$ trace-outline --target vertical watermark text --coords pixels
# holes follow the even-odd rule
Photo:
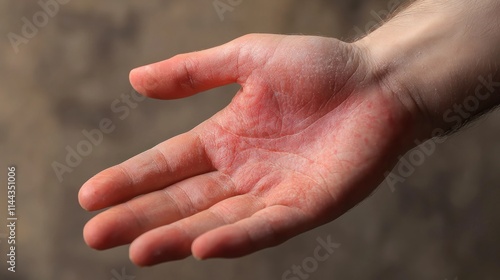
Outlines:
[[[16,177],[16,173],[17,171],[15,166],[9,166],[7,172],[7,220],[6,222],[8,230],[7,239],[7,251],[7,255],[8,271],[15,273],[16,271],[16,229],[17,225],[16,202],[16,191],[17,186]]]

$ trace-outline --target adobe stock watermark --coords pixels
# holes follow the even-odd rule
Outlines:
[[[302,260],[301,264],[297,265],[292,265],[290,269],[286,270],[282,275],[281,280],[304,280],[309,278],[311,274],[317,271],[320,263],[324,262],[329,259],[332,254],[341,246],[341,244],[332,242],[330,234],[326,239],[319,237],[316,240],[318,244],[314,250],[311,256],[307,257]]]
[[[100,120],[98,128],[93,129],[89,131],[84,129],[81,133],[83,138],[74,146],[67,145],[65,148],[66,152],[65,161],[62,163],[54,160],[51,165],[60,183],[62,183],[63,177],[67,173],[71,173],[83,162],[84,158],[92,154],[93,150],[103,142],[104,136],[110,134],[116,130],[116,122],[109,118],[104,118]],[[132,110],[137,108],[139,103],[145,100],[147,98],[139,94],[132,90],[128,93],[122,94],[120,98],[113,101],[110,105],[111,112],[121,121],[125,120],[130,115]]]
[[[137,277],[136,276],[128,275],[125,267],[122,267],[121,269],[121,273],[120,273],[115,269],[112,270],[111,273],[113,277],[109,280],[133,280]]]
[[[233,12],[237,6],[241,5],[244,1],[245,0],[214,0],[212,3],[215,10],[220,19],[220,21],[224,21],[226,19],[225,18],[224,14],[228,12]]]
[[[60,10],[60,6],[67,4],[72,0],[40,0],[37,2],[40,7],[40,10],[34,13],[31,18],[23,17],[20,19],[23,24],[21,28],[20,33],[8,32],[7,37],[15,53],[18,54],[20,50],[20,46],[23,44],[28,44],[30,40],[34,38],[39,32],[43,28],[49,23],[50,19],[56,16]]]
[[[383,25],[385,21],[392,13],[396,11],[396,9],[406,0],[391,0],[387,3],[387,7],[385,10],[381,10],[377,12],[374,10],[371,11],[370,14],[373,19],[367,23],[365,25],[363,29],[359,28],[358,26],[354,26],[354,30],[356,34],[356,38],[360,38],[364,37],[372,31],[378,28]]]
[[[17,206],[17,200],[16,196],[17,192],[17,171],[15,166],[9,166],[7,169],[7,204],[7,215],[6,224],[8,231],[8,240],[7,257],[8,271],[15,273],[16,271],[17,249],[16,239],[17,241],[17,228],[18,224],[17,211],[16,204]]]
[[[448,138],[444,129],[437,128],[432,131],[432,138],[422,143],[419,139],[415,140],[417,147],[408,152],[406,157],[400,156],[398,163],[392,172],[386,172],[384,181],[389,187],[392,192],[396,190],[395,186],[406,181],[416,170],[416,168],[424,164],[427,159],[434,154],[437,145],[446,142]],[[491,74],[487,77],[479,76],[478,79],[479,82],[474,90],[474,94],[467,97],[460,103],[454,104],[451,109],[444,112],[443,117],[444,122],[451,125],[454,129],[462,126],[464,122],[476,113],[480,106],[481,101],[489,99],[500,87],[500,82],[493,81],[493,75]]]

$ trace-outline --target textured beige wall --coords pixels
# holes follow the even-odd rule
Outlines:
[[[0,187],[5,185],[7,165],[16,164],[18,169],[18,261],[16,274],[6,271],[6,240],[0,240],[0,279],[116,279],[113,271],[120,273],[123,268],[137,279],[281,279],[283,272],[311,255],[320,237],[330,236],[342,246],[312,274],[310,279],[500,279],[500,248],[499,187],[500,147],[499,114],[493,114],[437,147],[437,151],[402,184],[398,185],[393,193],[385,184],[371,197],[336,221],[297,237],[282,245],[240,259],[200,262],[190,259],[141,270],[129,263],[127,247],[101,252],[93,251],[84,244],[81,233],[84,223],[92,216],[78,207],[77,192],[84,181],[97,172],[132,156],[168,138],[191,128],[216,112],[229,102],[236,87],[230,86],[179,101],[143,101],[122,121],[109,106],[123,94],[129,94],[128,71],[135,66],[167,58],[178,53],[202,49],[220,44],[244,34],[258,32],[333,36],[346,39],[354,37],[356,26],[361,29],[374,18],[373,14],[387,8],[390,0],[325,1],[245,0],[221,20],[212,5],[212,0],[202,1],[119,1],[73,0],[59,7],[59,11],[25,44],[21,44],[17,55],[7,37],[8,32],[21,33],[23,16],[30,19],[41,9],[36,1],[0,1]],[[64,175],[61,183],[50,165],[55,161],[64,162],[66,146],[75,147],[83,138],[81,131],[95,129],[103,118],[111,118],[117,127],[72,172]],[[5,234],[5,186],[0,191],[0,238]]]

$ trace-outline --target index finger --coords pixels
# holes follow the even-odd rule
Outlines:
[[[166,141],[122,163],[107,169],[99,173],[85,183],[80,190],[79,195],[79,201],[82,207],[89,211],[97,210],[121,203],[139,195],[155,191],[190,177],[205,173],[213,170],[211,162],[208,158],[200,139],[196,133],[192,132],[187,132]]]

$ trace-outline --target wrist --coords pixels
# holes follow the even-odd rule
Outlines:
[[[408,109],[418,123],[421,136],[428,138],[435,127],[445,130],[455,129],[476,115],[496,105],[500,100],[494,93],[485,98],[488,92],[497,85],[495,81],[500,82],[500,75],[497,67],[500,63],[499,51],[500,41],[500,31],[498,27],[500,8],[500,3],[496,0],[486,0],[480,4],[472,1],[424,1],[415,3],[383,26],[356,43],[365,53],[372,66],[374,77]],[[471,101],[465,113],[460,111],[456,106],[465,101],[475,94],[479,94],[476,100]],[[450,109],[458,111],[461,120],[446,117]]]

